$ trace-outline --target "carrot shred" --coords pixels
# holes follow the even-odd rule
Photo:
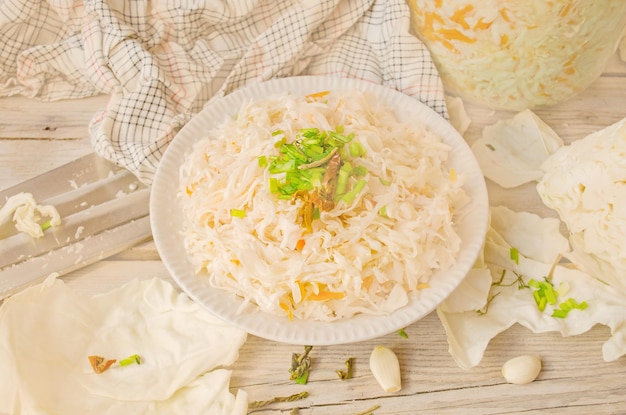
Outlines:
[[[505,8],[501,8],[500,10],[499,8],[499,12],[502,17],[506,22],[511,23],[511,21],[509,17]]]
[[[307,296],[307,300],[315,301],[319,301],[336,300],[344,298],[345,294],[340,292],[328,291],[328,288],[326,284],[318,284],[319,288],[319,293],[312,293]]]
[[[571,66],[573,64],[577,57],[577,53],[573,53],[571,57],[562,65],[565,66]]]
[[[476,42],[476,39],[473,39],[465,35],[458,30],[454,29],[448,29],[442,28],[437,30],[437,33],[443,35],[446,39],[451,40],[456,40],[461,41],[467,43],[472,43]]]
[[[439,38],[435,32],[435,22],[440,24],[444,24],[446,22],[438,14],[434,13],[424,13],[424,20],[421,31],[423,35],[431,40],[436,40]]]
[[[453,168],[452,167],[449,171],[449,177],[451,181],[455,181],[457,178],[457,174],[455,169]]]
[[[295,246],[295,250],[300,251],[304,248],[305,244],[306,243],[304,239],[299,239],[296,244]]]
[[[306,289],[305,283],[304,283],[299,280],[296,281],[296,282],[300,291],[301,296],[304,296]]]
[[[569,3],[568,3],[563,7],[559,13],[559,16],[562,17],[563,17],[568,14],[571,8],[572,4],[571,2]]]
[[[306,299],[313,301],[318,301],[337,300],[341,299],[345,297],[345,294],[340,292],[324,291],[317,294],[312,294]]]
[[[293,321],[293,313],[290,307],[287,305],[281,302],[279,304],[280,308],[284,310],[286,312],[287,316],[290,321]]]
[[[485,30],[490,28],[493,22],[485,22],[481,17],[476,24],[475,24],[473,29],[476,30]]]
[[[325,91],[321,91],[314,93],[313,93],[306,95],[307,102],[308,101],[313,101],[324,97],[330,93],[330,91],[326,90]]]
[[[453,14],[450,19],[461,26],[462,28],[466,29],[470,29],[470,25],[467,23],[466,18],[467,13],[471,12],[474,8],[474,6],[470,4],[463,8],[456,10]]]
[[[458,49],[449,41],[445,40],[442,40],[441,42],[444,47],[454,53],[458,54],[460,53]]]
[[[374,278],[375,277],[371,275],[363,279],[362,284],[362,288],[366,289],[364,290],[369,290],[373,282]]]
[[[199,184],[198,182],[195,182],[191,184],[187,186],[186,186],[185,190],[187,195],[190,196],[194,193],[196,189]]]

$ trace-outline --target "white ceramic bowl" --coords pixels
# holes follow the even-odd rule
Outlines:
[[[457,131],[442,117],[430,108],[414,99],[397,91],[365,81],[341,78],[308,76],[284,78],[251,85],[213,102],[191,120],[177,135],[167,149],[160,163],[153,183],[150,204],[151,222],[154,240],[162,260],[174,279],[188,295],[218,317],[254,335],[271,340],[300,345],[326,345],[356,342],[381,336],[408,326],[433,311],[459,284],[473,265],[482,247],[488,223],[488,200],[484,177],[469,147]],[[290,320],[286,317],[265,313],[250,305],[240,311],[242,300],[208,284],[207,279],[196,275],[184,248],[182,230],[182,213],[177,201],[179,168],[196,140],[206,135],[206,131],[236,114],[244,101],[271,95],[290,93],[303,95],[319,91],[357,89],[374,94],[389,107],[394,109],[400,120],[418,119],[452,147],[448,165],[467,176],[463,188],[472,199],[459,213],[457,230],[462,242],[455,266],[448,271],[436,273],[429,281],[429,290],[423,290],[418,299],[387,315],[360,315],[331,322]]]

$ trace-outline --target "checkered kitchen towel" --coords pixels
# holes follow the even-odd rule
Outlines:
[[[98,153],[130,170],[146,183],[150,183],[159,160],[167,145],[184,124],[207,103],[245,85],[274,78],[298,75],[328,75],[359,78],[392,87],[425,103],[447,117],[442,85],[425,45],[409,33],[410,12],[405,0],[61,0],[0,0],[0,97],[19,94],[44,100],[56,100],[110,93],[110,101],[102,112],[94,115],[89,127],[92,142]]]

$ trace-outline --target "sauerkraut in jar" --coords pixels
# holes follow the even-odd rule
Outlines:
[[[468,100],[494,108],[518,111],[553,105],[568,99],[589,86],[601,73],[616,49],[626,24],[626,0],[412,0],[408,0],[412,13],[412,29],[429,49],[447,91]]]

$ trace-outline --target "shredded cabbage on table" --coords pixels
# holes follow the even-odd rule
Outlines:
[[[537,185],[537,190],[544,204],[557,212],[568,229],[573,252],[568,254],[569,259],[590,274],[626,294],[626,246],[623,239],[626,234],[626,118],[614,124],[561,148],[545,161],[542,167],[545,173]]]
[[[208,278],[210,284],[243,298],[245,304],[254,303],[263,311],[293,318],[325,321],[349,317],[359,313],[384,314],[401,307],[426,288],[432,273],[450,268],[460,247],[460,239],[455,231],[454,214],[468,199],[463,189],[463,174],[450,169],[446,164],[450,148],[441,138],[428,131],[418,120],[399,121],[392,110],[359,91],[335,91],[314,96],[277,95],[243,104],[235,118],[214,127],[193,146],[180,169],[179,199],[183,212],[185,248],[200,278]],[[271,174],[265,163],[280,156],[281,146],[295,143],[302,131],[311,128],[327,131],[340,131],[358,145],[360,155],[349,161],[360,168],[362,185],[354,199],[335,200],[333,209],[317,211],[310,230],[302,226],[301,218],[305,197],[287,197],[270,186],[274,179],[283,180],[287,174]]]

